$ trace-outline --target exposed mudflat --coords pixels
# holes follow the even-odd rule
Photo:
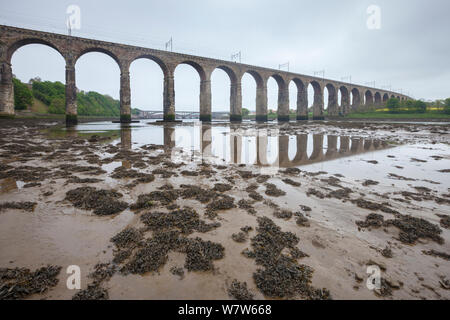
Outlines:
[[[67,130],[49,121],[15,120],[0,123],[0,299],[450,299],[450,128],[448,124],[404,123],[319,122],[259,125],[244,122],[241,126],[222,124],[202,125],[190,123],[168,126],[142,123],[128,128],[106,123],[83,124]],[[68,290],[66,267],[77,264],[81,270],[81,290]],[[366,284],[368,266],[378,266],[381,272],[381,287],[370,291]]]

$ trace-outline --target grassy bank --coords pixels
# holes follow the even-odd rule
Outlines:
[[[438,112],[416,113],[403,113],[395,114],[387,112],[367,112],[363,113],[351,113],[344,118],[353,119],[450,119],[450,115],[444,113]]]

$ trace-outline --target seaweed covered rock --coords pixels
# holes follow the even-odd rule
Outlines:
[[[242,283],[235,279],[234,279],[231,284],[228,288],[228,292],[229,296],[237,300],[253,300],[254,296],[254,294],[248,290],[246,281]]]
[[[109,190],[104,190],[98,189],[91,187],[82,187],[73,190],[67,191],[65,199],[71,202],[75,207],[86,210],[94,210],[94,214],[99,215],[110,215],[118,213],[123,211],[128,207],[128,203],[117,200],[123,196],[120,192]]]
[[[5,209],[15,209],[22,210],[30,212],[34,211],[35,208],[37,204],[36,202],[5,202],[0,204],[0,211],[4,210]]]
[[[257,234],[251,241],[253,252],[248,252],[247,256],[252,257],[254,256],[257,264],[263,267],[259,269],[253,274],[253,278],[258,288],[264,295],[274,298],[288,298],[298,295],[310,299],[331,299],[329,291],[325,289],[317,289],[311,286],[311,281],[313,270],[311,267],[298,264],[297,259],[303,256],[300,250],[295,250],[299,240],[297,236],[290,232],[284,232],[271,220],[265,217],[259,217],[257,220],[258,223]],[[286,248],[292,253],[289,255],[283,254]]]
[[[199,214],[194,209],[187,207],[171,211],[170,213],[158,212],[150,212],[146,213],[141,216],[141,221],[147,226],[149,230],[157,231],[158,230],[173,229],[175,228],[179,230],[184,234],[189,234],[195,231],[205,233],[221,225],[216,223],[207,224],[205,221],[201,220]]]
[[[384,225],[384,219],[383,215],[378,214],[374,213],[371,213],[366,217],[365,221],[356,221],[355,224],[362,228],[367,228],[371,227],[378,228]]]
[[[12,269],[4,268],[0,268],[0,300],[9,300],[22,299],[34,294],[40,294],[57,285],[59,281],[56,277],[60,274],[61,266],[46,266],[48,267],[43,267],[32,272],[31,270],[24,268],[16,268]]]
[[[439,235],[443,232],[438,226],[431,223],[423,219],[405,215],[399,215],[394,219],[388,220],[384,223],[387,225],[392,225],[400,229],[399,240],[405,243],[410,244],[414,244],[420,238],[427,238],[432,240],[440,244],[444,244],[444,239]]]

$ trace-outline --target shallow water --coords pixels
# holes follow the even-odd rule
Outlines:
[[[265,126],[233,125],[225,123],[204,124],[195,121],[171,125],[158,125],[153,122],[143,122],[124,126],[109,122],[95,122],[82,124],[70,129],[62,128],[52,131],[52,135],[68,135],[86,137],[93,135],[101,135],[112,136],[112,144],[119,144],[126,149],[135,149],[148,144],[164,145],[171,153],[171,158],[173,162],[198,163],[206,162],[219,165],[236,164],[256,166],[267,173],[275,173],[279,168],[298,167],[306,171],[322,171],[355,179],[370,179],[382,182],[386,185],[404,187],[410,185],[421,185],[444,191],[450,189],[450,179],[441,170],[450,168],[450,147],[446,144],[418,144],[396,145],[384,139],[365,137],[347,134],[306,134],[288,135],[281,132],[278,126],[269,124]],[[416,180],[414,181],[393,179],[387,175],[391,173]],[[116,166],[112,162],[105,170],[110,171]],[[441,160],[436,160],[431,156],[441,156]],[[425,162],[412,161],[413,157]],[[367,161],[379,162],[374,164]]]

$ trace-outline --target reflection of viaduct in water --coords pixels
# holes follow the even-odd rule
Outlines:
[[[289,157],[289,141],[292,136],[284,135],[278,136],[278,156],[273,162],[269,162],[268,157],[268,152],[269,139],[266,130],[256,130],[256,160],[254,164],[260,166],[268,166],[291,167],[304,165],[327,161],[386,148],[388,147],[387,142],[375,139],[345,136],[327,135],[327,147],[324,151],[324,146],[325,134],[313,134],[312,138],[313,142],[312,154],[308,157],[308,134],[300,134],[295,136],[296,140],[296,153],[292,161]],[[229,143],[230,163],[242,164],[243,138],[248,138],[248,135],[244,135],[241,131],[232,129],[229,139]],[[213,158],[212,151],[212,133],[210,125],[201,125],[200,132],[200,146],[203,159]],[[172,126],[164,126],[164,142],[165,150],[169,152],[175,147],[175,128]],[[121,131],[121,146],[126,149],[130,149],[132,144],[131,139],[131,128],[127,127],[123,127]]]
[[[380,149],[387,147],[387,143],[379,140],[358,138],[352,138],[345,136],[327,135],[327,148],[324,152],[324,143],[325,135],[321,134],[313,134],[313,149],[310,157],[307,152],[308,144],[308,134],[295,135],[297,142],[297,148],[295,156],[292,160],[289,157],[289,144],[290,136],[285,135],[278,137],[278,157],[274,162],[270,163],[267,159],[267,150],[268,140],[267,135],[257,136],[257,160],[255,164],[261,166],[267,166],[292,167],[310,164],[337,159]],[[236,155],[235,159],[240,159],[240,155]],[[338,139],[341,141],[338,149]],[[233,158],[232,163],[237,163]],[[239,136],[234,138],[240,139]]]

